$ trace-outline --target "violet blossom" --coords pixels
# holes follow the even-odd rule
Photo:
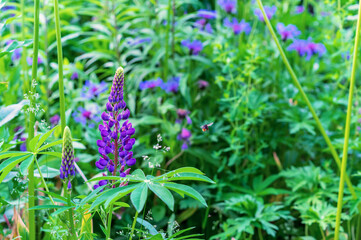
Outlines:
[[[136,159],[133,156],[133,152],[131,151],[136,139],[131,137],[136,132],[132,125],[128,120],[130,113],[129,109],[126,109],[126,104],[124,100],[124,95],[123,91],[124,83],[124,75],[123,68],[119,67],[116,71],[111,89],[111,92],[106,105],[106,111],[101,114],[103,124],[99,125],[99,128],[101,139],[97,140],[98,150],[101,156],[96,163],[96,167],[101,170],[107,169],[110,174],[114,176],[119,172],[119,177],[124,177],[130,173],[131,169],[130,167],[136,163]],[[107,180],[103,180],[93,187],[94,189],[107,184]],[[123,183],[120,185],[124,185],[127,183]]]
[[[185,118],[188,125],[192,124],[192,121],[190,117],[189,116],[190,112],[188,110],[182,109],[177,109],[177,114],[178,118],[176,119],[176,123],[181,124],[181,123]]]
[[[75,111],[72,115],[73,118],[75,122],[80,123],[81,123],[81,125],[85,127],[94,128],[96,124],[100,122],[100,117],[98,116],[99,112],[98,107],[97,109],[96,105],[88,105],[87,104],[86,109],[82,107],[78,107],[77,111]]]
[[[60,116],[57,114],[53,116],[49,119],[52,126],[52,127],[56,126],[59,122],[60,120]]]
[[[301,33],[295,25],[291,24],[290,24],[286,26],[282,23],[278,23],[276,26],[278,32],[281,36],[283,41],[286,41],[288,39],[293,39],[297,36],[301,34]]]
[[[216,11],[202,10],[204,9],[200,10],[199,10],[197,14],[200,17],[206,19],[215,19],[217,17],[217,13]]]
[[[26,60],[29,66],[32,66],[33,60],[33,58],[31,57],[27,57],[27,59]],[[39,56],[38,59],[38,63],[39,65],[44,63],[43,59]]]
[[[268,19],[270,20],[273,17],[277,10],[277,7],[275,6],[265,6],[264,9]],[[261,9],[258,9],[258,8],[254,10],[254,14],[259,18],[259,20],[263,22],[264,21],[264,17],[262,13]]]
[[[296,6],[296,8],[294,14],[299,14],[303,13],[305,9],[303,5],[300,5]]]
[[[94,83],[90,81],[86,81],[85,84],[82,89],[81,96],[81,97],[85,98],[89,100],[93,99],[99,96],[100,94],[105,92],[108,91],[108,84],[105,82],[104,81],[100,83]]]
[[[188,40],[182,40],[181,44],[185,47],[187,47],[189,49],[189,53],[192,55],[198,55],[199,52],[203,49],[203,45],[201,41],[197,40],[192,41]]]
[[[188,145],[190,144],[190,138],[192,135],[190,131],[191,130],[185,129],[187,128],[182,128],[181,132],[180,133],[177,137],[177,139],[183,142],[182,145],[181,149],[183,150],[188,149]]]
[[[165,91],[168,93],[174,93],[178,92],[180,80],[180,77],[171,77],[167,82],[163,82],[160,87]]]
[[[241,22],[238,22],[236,18],[234,18],[233,17],[232,22],[227,18],[224,20],[224,24],[225,26],[233,29],[234,34],[239,34],[243,32],[247,35],[251,32],[251,27],[249,23],[245,22],[244,18]]]
[[[139,85],[140,90],[151,89],[153,89],[157,87],[161,87],[163,83],[163,80],[160,78],[158,78],[154,80],[142,81]]]
[[[64,182],[67,186],[68,190],[72,189],[71,181],[75,174],[74,155],[74,151],[70,129],[66,126],[64,130],[63,138],[62,159],[60,170],[60,177]]]
[[[79,76],[78,72],[73,72],[71,76],[71,80],[75,80],[79,78]]]
[[[209,83],[207,81],[203,80],[199,80],[198,82],[198,86],[200,90],[202,90],[206,89],[209,85]]]
[[[310,60],[313,55],[318,54],[319,58],[320,57],[328,51],[326,49],[324,45],[320,43],[316,43],[312,42],[312,38],[308,38],[307,40],[297,39],[295,39],[293,43],[286,49],[289,51],[297,51],[300,57],[307,55],[306,56],[306,60]]]
[[[236,13],[237,8],[236,10],[237,1],[235,0],[219,0],[218,3],[227,13]]]

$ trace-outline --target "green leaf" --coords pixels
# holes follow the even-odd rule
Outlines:
[[[136,208],[137,212],[141,212],[144,206],[147,199],[148,189],[148,187],[146,183],[140,183],[138,187],[132,192],[130,198],[135,208]]]
[[[167,182],[172,181],[185,180],[189,180],[202,181],[210,183],[216,183],[207,177],[202,175],[191,173],[177,173],[177,174],[172,177],[171,177],[167,179],[158,180],[157,182]]]
[[[135,184],[137,185],[129,185],[124,187],[120,187],[122,188],[121,192],[114,193],[113,195],[108,198],[104,204],[104,207],[107,208],[112,204],[113,204],[119,199],[123,197],[133,191],[139,184]]]
[[[30,154],[29,152],[15,151],[11,152],[6,152],[0,153],[0,160],[11,157],[23,156],[24,155]]]
[[[19,48],[31,45],[33,41],[34,40],[26,40],[24,41],[14,41],[3,49],[0,53],[0,58],[8,54],[10,54],[15,50],[18,48]],[[1,123],[0,125],[1,127]]]
[[[192,167],[183,167],[169,172],[155,178],[153,179],[155,180],[165,178],[171,177],[179,173],[193,173],[203,175],[205,174],[196,168]]]
[[[17,104],[10,105],[2,108],[1,110],[0,108],[0,127],[10,121],[18,115],[21,110],[25,105],[29,105],[29,100],[23,100]],[[1,57],[1,52],[0,55]]]
[[[38,152],[38,153],[44,150],[49,148],[63,143],[63,142],[62,138],[61,140],[57,140],[51,143],[45,145],[37,150]]]
[[[28,145],[29,147],[29,151],[31,152],[35,152],[35,147],[38,141],[41,136],[41,134],[36,135],[33,139],[31,139]]]
[[[55,157],[62,158],[62,153],[58,152],[39,152],[38,154],[50,155]]]
[[[67,207],[69,206],[52,205],[39,205],[28,209],[29,210],[36,210],[51,209],[55,209]]]
[[[153,234],[153,236],[158,234],[158,231],[154,228],[152,224],[147,221],[140,218],[137,218],[136,221],[147,229],[152,236]],[[163,239],[162,237],[161,239]]]
[[[155,183],[150,182],[148,185],[149,189],[157,195],[173,212],[174,210],[174,199],[170,191],[166,188],[162,186],[158,183],[154,182]]]
[[[36,191],[38,191],[51,196],[55,198],[57,198],[64,201],[68,201],[66,200],[68,199],[58,194],[51,192],[49,192],[37,189],[39,190]]]
[[[34,161],[35,155],[32,155],[30,156],[20,164],[20,171],[22,175],[27,175],[27,171],[30,166]]]
[[[73,208],[73,206],[63,206],[56,211],[51,214],[51,216],[55,216],[69,209]]]
[[[173,183],[165,183],[164,185],[165,187],[178,193],[182,193],[181,196],[184,195],[190,196],[191,197],[196,200],[197,200],[203,205],[206,207],[208,207],[206,202],[202,195],[200,194],[194,189],[193,188],[186,185]]]
[[[29,157],[34,156],[31,154],[28,155],[24,156],[21,156],[10,158],[6,160],[1,164],[0,165],[0,172],[2,172],[1,176],[0,177],[0,185],[10,171],[18,164],[22,161],[28,158]]]
[[[55,127],[46,133],[42,135],[37,144],[35,150],[39,149],[41,146],[49,137],[54,131],[60,127],[59,125]]]

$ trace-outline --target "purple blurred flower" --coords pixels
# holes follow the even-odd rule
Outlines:
[[[168,93],[174,93],[178,92],[179,85],[180,79],[180,77],[173,77],[168,80],[168,81],[161,84],[161,88],[167,92]]]
[[[123,70],[120,66],[116,72],[111,89],[111,92],[106,105],[106,111],[101,114],[103,124],[99,125],[99,129],[101,137],[96,143],[99,148],[98,150],[101,156],[99,160],[96,163],[97,168],[101,170],[107,169],[111,175],[116,175],[117,171],[119,171],[120,177],[124,177],[130,173],[131,167],[136,163],[136,159],[133,156],[133,152],[131,151],[136,139],[131,137],[136,132],[132,125],[127,119],[129,118],[130,112],[126,107],[126,102],[125,104],[123,94],[124,80],[124,74]],[[107,184],[107,182],[100,181],[94,188]],[[123,183],[122,187],[127,183]]]
[[[207,20],[202,18],[202,19],[197,20],[195,23],[196,27],[201,30],[204,31],[208,32],[210,34],[214,33],[213,32],[213,31],[212,27],[210,23],[207,23]]]
[[[136,46],[143,43],[147,43],[151,42],[152,39],[148,37],[149,38],[142,38],[138,37],[136,38],[128,41],[128,43],[129,45]]]
[[[73,112],[72,117],[73,117],[75,122],[80,123],[85,127],[86,126],[90,128],[94,128],[96,123],[99,123],[101,120],[99,116],[99,109],[98,111],[97,107],[90,107],[93,105],[87,105],[88,109],[84,109],[83,107],[78,107],[77,111]]]
[[[350,60],[350,52],[343,52],[345,53],[341,53],[341,57],[346,60]],[[360,111],[359,114],[361,114]]]
[[[57,114],[55,115],[50,118],[50,122],[53,127],[58,124],[60,120],[60,116]]]
[[[27,59],[26,59],[29,66],[32,66],[33,58],[31,57],[27,57]],[[44,63],[43,59],[39,56],[38,59],[38,63],[39,65]]]
[[[198,16],[202,18],[209,19],[213,19],[217,17],[217,13],[216,11],[202,10],[204,9],[198,11]]]
[[[219,0],[218,3],[227,13],[236,13],[236,4],[237,4],[236,0]]]
[[[160,78],[156,78],[158,79],[152,80],[144,81],[139,84],[139,86],[140,90],[151,89],[153,89],[157,87],[161,87],[163,83],[163,80]]]
[[[0,9],[1,12],[5,12],[11,10],[15,10],[16,8],[17,7],[11,5],[9,6],[4,6],[1,8]],[[13,17],[16,15],[12,13],[12,14],[9,15],[9,17]]]
[[[278,32],[281,36],[283,41],[286,41],[288,39],[292,39],[301,34],[301,33],[295,25],[291,24],[290,24],[286,26],[282,23],[278,23],[276,27]]]
[[[286,49],[289,51],[297,51],[300,57],[307,55],[306,58],[306,60],[310,60],[313,55],[317,53],[320,58],[326,51],[326,49],[324,45],[320,43],[314,43],[311,38],[306,39],[308,40],[296,39],[295,39],[293,43]]]
[[[25,151],[23,152],[27,151],[27,149],[26,142],[27,138],[23,137],[19,139],[24,142],[20,145],[20,151]]]
[[[86,81],[85,84],[82,89],[81,96],[81,97],[85,98],[89,100],[93,99],[99,96],[100,94],[105,92],[108,91],[108,84],[105,82],[98,83],[94,83],[90,81]]]
[[[299,14],[303,13],[305,9],[303,5],[299,5],[297,6],[296,7],[294,14],[295,12],[295,14]]]
[[[176,123],[181,124],[181,123],[185,118],[188,125],[192,124],[192,121],[190,117],[189,118],[189,113],[191,113],[187,110],[183,109],[177,109],[177,113],[178,119],[177,117]]]
[[[12,56],[11,57],[12,61],[15,61],[20,59],[21,57],[22,48],[16,48],[13,52]],[[7,40],[5,43],[5,44],[8,48],[14,41],[14,40],[9,39],[11,40]]]
[[[271,19],[274,15],[276,13],[277,7],[275,6],[265,6],[264,9],[266,13],[268,19]],[[264,21],[264,18],[261,10],[257,8],[257,9],[254,10],[254,14],[258,17],[260,21]]]
[[[192,135],[190,131],[191,130],[185,129],[187,128],[182,128],[181,132],[177,137],[177,139],[183,142],[181,149],[183,150],[187,149],[189,144],[190,144],[190,138]]]
[[[189,50],[190,54],[194,55],[198,55],[199,52],[203,49],[203,45],[201,41],[197,40],[196,40],[192,42],[189,40],[182,40],[181,44],[185,47],[187,47]]]
[[[78,72],[73,72],[71,76],[71,80],[75,80],[79,78],[79,76]]]
[[[237,19],[235,18],[232,19],[232,23],[227,17],[224,21],[224,24],[225,26],[233,29],[234,34],[239,34],[243,32],[247,35],[250,33],[251,29],[251,27],[249,23],[245,22],[245,20],[242,20],[242,21],[238,23]]]
[[[207,88],[209,85],[210,84],[206,81],[204,80],[200,80],[199,79],[198,84],[199,89],[203,90]]]

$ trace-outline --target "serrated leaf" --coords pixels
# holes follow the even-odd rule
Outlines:
[[[166,188],[155,182],[153,183],[148,183],[148,185],[149,189],[159,197],[173,212],[174,210],[174,199],[170,191]]]
[[[131,193],[130,198],[132,202],[132,203],[136,209],[137,212],[141,212],[144,206],[147,199],[148,189],[148,187],[146,183],[140,183],[138,187]]]

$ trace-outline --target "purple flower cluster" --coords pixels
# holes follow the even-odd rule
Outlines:
[[[192,41],[188,40],[182,40],[181,44],[189,49],[189,53],[192,55],[198,55],[201,50],[202,52],[203,46],[203,45],[201,41],[197,40]]]
[[[140,90],[151,89],[158,87],[162,88],[165,92],[170,93],[174,93],[178,92],[179,87],[180,77],[172,77],[166,82],[162,82],[164,81],[160,78],[158,78],[154,80],[150,80],[141,82],[139,86]]]
[[[286,41],[288,39],[293,39],[299,35],[301,34],[301,33],[295,25],[291,24],[290,24],[286,26],[282,23],[278,23],[276,26],[278,32],[281,36],[283,41]]]
[[[198,86],[200,90],[202,90],[206,89],[209,85],[209,83],[207,81],[203,80],[199,80],[198,82]]]
[[[303,5],[300,5],[296,6],[296,8],[294,14],[299,14],[303,13],[305,9]]]
[[[238,22],[236,18],[233,18],[232,21],[232,23],[227,17],[224,21],[224,26],[228,27],[233,29],[234,34],[238,35],[239,34],[243,32],[247,35],[251,32],[251,27],[249,23],[245,22],[244,18],[241,22]]]
[[[326,53],[326,49],[324,45],[320,43],[316,43],[312,42],[312,38],[308,38],[307,40],[297,39],[295,39],[293,43],[286,49],[289,51],[297,51],[300,57],[307,55],[306,56],[306,60],[310,60],[313,55],[318,54],[319,57]]]
[[[106,105],[106,111],[101,114],[103,124],[99,125],[99,130],[101,135],[101,139],[97,141],[98,150],[101,156],[99,160],[96,163],[96,167],[101,170],[106,169],[114,176],[119,172],[121,177],[124,177],[129,174],[132,166],[136,163],[136,159],[133,156],[133,152],[131,151],[136,139],[131,137],[136,132],[132,125],[128,120],[130,113],[129,109],[126,109],[126,105],[123,94],[124,80],[124,75],[123,68],[119,67],[116,72],[111,89],[111,92]],[[103,180],[93,187],[95,189],[108,183],[106,180]],[[124,121],[122,125],[120,121]]]
[[[70,129],[66,126],[64,130],[63,142],[62,155],[62,160],[60,170],[60,178],[65,182],[67,182],[67,185],[68,189],[71,189],[71,180],[75,175],[74,154],[74,152],[72,140]]]
[[[212,11],[201,9],[203,10],[199,10],[197,14],[200,17],[206,19],[215,19],[217,17],[217,13],[216,11]]]
[[[108,85],[106,82],[102,82],[98,84],[90,81],[86,81],[85,84],[82,89],[81,97],[86,98],[88,101],[97,97],[102,93],[106,92],[108,89]]]
[[[218,3],[227,13],[236,13],[236,7],[237,1],[235,0],[219,0]]]
[[[190,144],[190,139],[192,135],[190,130],[186,129],[187,128],[182,128],[181,132],[180,133],[177,137],[177,139],[183,142],[181,149],[183,150],[188,149],[188,145]]]
[[[277,7],[275,6],[265,6],[264,9],[268,19],[271,19],[275,14],[277,10]],[[254,14],[258,17],[260,21],[264,21],[264,17],[261,10],[257,8],[257,9],[254,10]]]
[[[21,57],[22,48],[16,48],[13,52],[12,56],[11,57],[11,58],[13,62],[20,59]],[[8,48],[14,41],[15,40],[7,40],[5,43],[5,44]]]
[[[24,135],[24,128],[21,126],[19,126],[14,129],[14,139],[12,140],[19,140],[24,142],[20,145],[20,151],[27,151],[26,140],[27,139]]]
[[[56,126],[59,122],[60,120],[60,116],[57,114],[51,117],[49,118],[51,119],[49,119],[52,126],[52,127]]]

